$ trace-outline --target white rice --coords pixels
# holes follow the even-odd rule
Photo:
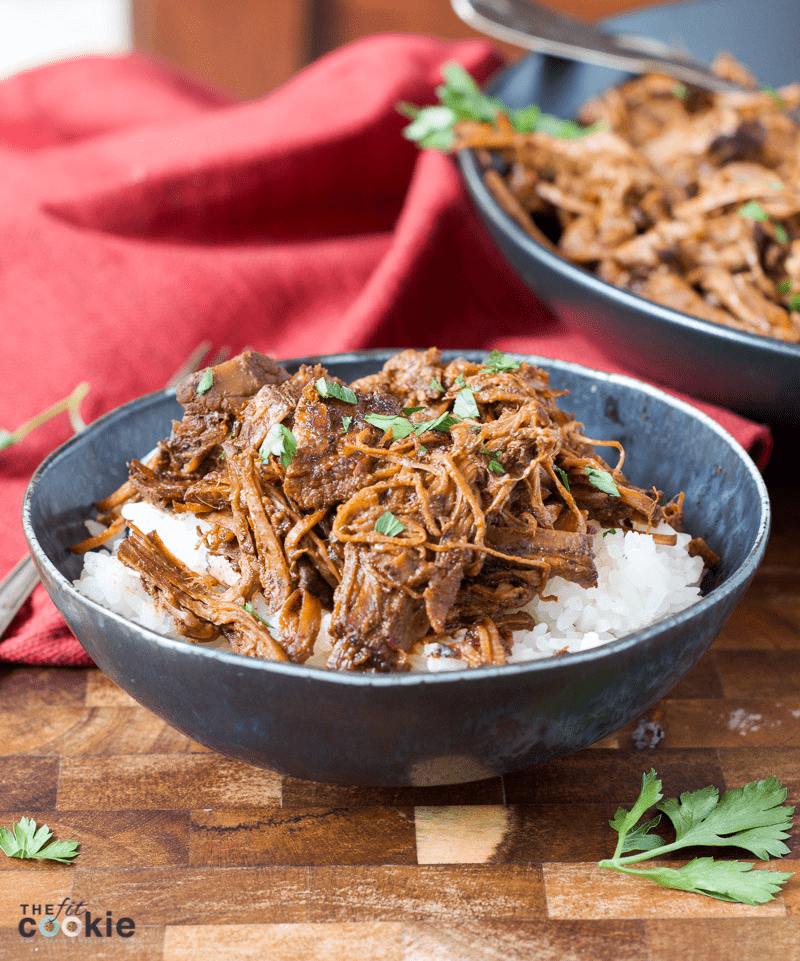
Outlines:
[[[536,622],[533,630],[515,632],[510,663],[546,658],[565,651],[576,652],[593,648],[630,633],[688,607],[700,598],[703,559],[688,555],[689,534],[678,533],[675,546],[656,543],[648,533],[598,530],[593,539],[599,586],[587,589],[556,576],[547,582],[546,599],[536,598],[527,608]],[[85,553],[82,574],[73,585],[87,597],[150,629],[170,637],[179,637],[172,616],[159,610],[143,589],[140,578],[114,556],[122,535],[109,548]],[[144,502],[125,505],[122,515],[146,534],[156,529],[168,549],[196,573],[211,573],[225,583],[231,580],[232,570],[209,555],[197,536],[209,528],[208,523],[192,514],[169,514]],[[465,669],[462,660],[448,655],[446,644],[426,644],[421,655],[411,655],[412,670],[436,672]],[[323,668],[333,645],[327,630],[331,615],[325,614],[313,657],[305,663]],[[273,627],[274,621],[262,596],[253,598],[254,609]],[[654,533],[671,535],[677,532],[664,523]],[[97,533],[100,525],[88,520],[89,533]],[[214,646],[228,646],[223,641]]]

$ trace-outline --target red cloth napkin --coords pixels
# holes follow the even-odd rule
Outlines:
[[[444,63],[457,59],[481,81],[501,64],[498,55],[482,40],[454,43],[397,35],[372,37],[326,56],[264,99],[240,104],[138,56],[65,62],[14,77],[0,84],[0,310],[3,331],[0,388],[0,427],[13,428],[87,380],[92,388],[81,409],[87,420],[163,384],[202,339],[238,351],[248,346],[281,358],[358,348],[424,346],[506,349],[558,357],[609,370],[619,370],[591,345],[550,316],[506,266],[466,198],[452,159],[436,153],[421,153],[400,135],[405,122],[395,109],[397,102],[432,103]],[[71,433],[64,415],[0,455],[0,576],[26,551],[19,518],[25,484],[43,457]],[[0,660],[52,664],[91,663],[39,586],[0,644]],[[769,445],[769,432],[728,412],[706,407],[746,448]]]

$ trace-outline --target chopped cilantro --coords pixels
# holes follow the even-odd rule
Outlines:
[[[391,537],[395,537],[405,530],[405,526],[392,512],[387,510],[381,516],[376,522],[374,529],[378,532]]]
[[[459,418],[454,416],[448,412],[444,412],[436,418],[419,423],[414,426],[415,433],[419,436],[429,430],[434,430],[447,433],[456,424],[460,422]]]
[[[688,91],[686,86],[681,83],[677,83],[673,88],[673,94],[676,98],[681,99],[686,99],[688,95]]]
[[[463,373],[460,373],[457,377],[454,383],[454,386],[460,389],[466,387],[466,382]]]
[[[586,467],[585,472],[591,484],[595,487],[603,492],[613,496],[619,497],[621,496],[616,484],[611,474],[607,471],[591,467]]]
[[[439,393],[444,393],[444,389],[442,385],[438,379],[434,375],[431,379],[429,386],[429,390]]]
[[[357,404],[357,399],[355,393],[349,388],[333,381],[328,381],[323,378],[319,378],[316,382],[315,386],[320,396],[324,398],[332,397],[350,404]]]
[[[776,239],[781,243],[785,244],[788,243],[788,235],[786,229],[782,225],[778,223],[774,223],[774,231]]]
[[[779,282],[776,286],[777,292],[781,295],[786,295],[790,293],[791,289],[792,283],[790,279],[785,279]]]
[[[421,411],[425,410],[425,406],[411,406],[405,407],[402,410],[403,415],[408,416]]]
[[[353,418],[350,416],[343,416],[342,421],[342,433],[346,433],[349,431]]]
[[[297,449],[297,443],[291,431],[280,423],[272,426],[268,432],[259,450],[259,456],[265,464],[271,455],[277,456],[284,467],[288,467]]]
[[[425,149],[434,149],[449,153],[455,141],[454,127],[460,121],[471,121],[494,123],[501,113],[507,117],[513,128],[523,133],[543,132],[559,138],[574,139],[595,131],[599,125],[587,128],[571,120],[566,121],[543,112],[535,105],[514,109],[483,93],[469,74],[460,64],[452,62],[445,65],[442,71],[444,83],[435,90],[440,103],[433,106],[420,107],[406,103],[397,104],[398,111],[412,121],[403,131],[403,136]]]
[[[264,626],[269,627],[268,622],[260,615],[256,612],[251,602],[248,601],[243,604],[243,607],[245,611],[253,616],[257,620],[263,624]]]
[[[476,403],[473,390],[468,387],[463,387],[456,396],[453,407],[453,412],[456,417],[464,419],[475,419],[480,417],[480,412]]]
[[[212,369],[206,367],[196,387],[196,393],[201,394],[205,394],[212,386],[214,381]]]
[[[738,211],[738,215],[745,219],[749,219],[760,222],[768,222],[770,218],[760,203],[754,200],[750,200],[741,206]]]
[[[790,311],[795,311],[800,310],[800,294],[796,293],[790,297],[787,306]]]
[[[498,371],[505,371],[516,370],[520,368],[520,362],[508,354],[503,353],[494,349],[484,361],[484,365]]]
[[[570,488],[568,476],[566,472],[560,467],[554,466],[554,469],[568,493],[570,492]]]
[[[400,415],[384,415],[369,413],[365,415],[365,420],[372,425],[386,431],[392,430],[392,435],[394,440],[399,440],[405,438],[413,432],[414,426],[407,418]]]
[[[783,97],[778,92],[778,91],[771,87],[763,87],[763,92],[768,94],[780,110],[786,109],[787,104]]]
[[[608,535],[614,535],[618,532],[615,528],[611,528],[603,530],[602,535],[604,537]]]

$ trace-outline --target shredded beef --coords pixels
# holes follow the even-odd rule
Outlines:
[[[209,556],[208,574],[198,575],[170,553],[155,533],[147,536],[133,527],[118,553],[121,561],[139,573],[148,592],[175,617],[180,633],[198,642],[223,635],[237,653],[302,663],[311,656],[327,611],[333,647],[328,667],[367,671],[403,670],[418,644],[463,631],[448,651],[471,666],[506,662],[512,630],[531,626],[523,609],[556,575],[587,587],[597,583],[590,522],[646,531],[667,517],[675,527],[680,521],[680,500],[659,506],[659,492],[639,489],[600,457],[574,417],[560,409],[546,371],[506,356],[479,364],[461,358],[446,364],[437,349],[396,354],[380,372],[346,386],[320,366],[302,367],[293,376],[267,358],[249,353],[187,380],[177,391],[186,413],[148,463],[131,462],[129,483],[104,502],[108,523],[120,524],[119,511],[127,499],[141,499],[170,511],[194,514],[211,524],[203,540]],[[591,472],[605,478],[599,487]]]
[[[797,187],[800,176],[800,83],[765,90],[727,54],[715,59],[715,72],[747,88],[740,93],[714,94],[686,87],[659,73],[638,76],[583,105],[578,120],[600,128],[577,139],[566,139],[543,132],[518,133],[502,113],[492,124],[463,121],[456,125],[455,149],[474,148],[483,159],[485,182],[502,208],[539,243],[597,274],[603,280],[673,309],[730,327],[794,343],[800,342],[800,192]]]

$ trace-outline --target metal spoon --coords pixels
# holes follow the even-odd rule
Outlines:
[[[465,22],[479,31],[513,45],[541,53],[636,73],[659,72],[679,80],[717,93],[740,92],[743,88],[717,77],[703,64],[684,51],[670,47],[654,39],[629,35],[611,35],[590,24],[575,20],[526,0],[451,0],[452,9]]]

